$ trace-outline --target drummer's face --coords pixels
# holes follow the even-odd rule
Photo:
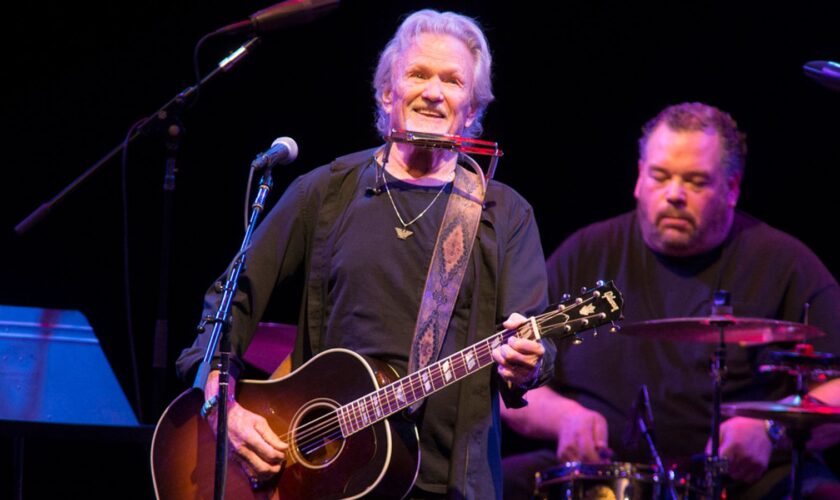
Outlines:
[[[634,193],[637,200],[637,211],[645,243],[656,252],[671,256],[688,256],[701,254],[718,246],[725,238],[731,227],[739,192],[740,175],[728,175],[721,164],[722,148],[720,137],[714,130],[702,131],[675,131],[662,122],[650,135],[639,163],[639,173]]]

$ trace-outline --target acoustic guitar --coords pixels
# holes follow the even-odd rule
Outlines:
[[[624,300],[612,281],[584,291],[578,298],[551,306],[544,313],[530,318],[516,329],[501,331],[433,364],[402,378],[388,365],[344,349],[331,349],[318,354],[293,372],[279,379],[265,381],[243,380],[236,384],[236,401],[244,407],[264,417],[278,436],[290,445],[281,472],[270,482],[252,485],[239,464],[233,460],[228,461],[225,499],[293,499],[377,497],[400,498],[408,493],[416,479],[420,461],[417,430],[403,410],[432,394],[492,364],[491,352],[513,336],[535,340],[550,335],[579,338],[578,333],[620,318]],[[156,496],[162,500],[213,499],[215,448],[215,433],[199,413],[204,401],[203,391],[191,388],[174,400],[160,417],[152,442],[151,461]]]

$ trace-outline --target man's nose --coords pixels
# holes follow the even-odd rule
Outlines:
[[[438,76],[433,76],[427,80],[426,85],[424,89],[423,94],[424,99],[431,101],[437,101],[441,100],[443,96],[442,87],[442,82]]]
[[[671,179],[666,186],[666,199],[673,204],[684,204],[686,199],[686,194],[685,187],[680,179]]]

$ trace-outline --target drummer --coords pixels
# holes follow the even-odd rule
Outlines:
[[[683,103],[666,108],[644,126],[639,143],[638,177],[635,186],[636,210],[589,226],[573,234],[548,259],[550,297],[553,303],[582,284],[613,278],[625,296],[625,322],[709,315],[714,292],[728,289],[735,315],[803,322],[809,304],[809,322],[828,334],[812,341],[817,351],[840,354],[840,286],[821,262],[802,242],[736,209],[745,165],[745,137],[729,114],[703,103]],[[639,386],[647,385],[654,417],[654,438],[666,466],[687,466],[693,457],[709,451],[713,385],[709,375],[709,363],[715,344],[679,341],[680,331],[673,331],[675,342],[603,333],[585,338],[582,345],[560,342],[555,385],[530,392],[525,409],[501,411],[509,426],[525,436],[555,442],[556,448],[505,459],[506,498],[520,497],[532,490],[533,473],[567,461],[653,463],[648,445],[629,424]],[[783,497],[787,492],[784,450],[773,450],[778,435],[762,420],[734,417],[723,422],[720,431],[720,454],[729,460],[730,499],[750,494]],[[727,344],[727,369],[722,401],[779,400],[793,393],[792,378],[781,374],[758,374],[763,352],[791,347],[787,344],[748,348]],[[840,499],[840,483],[815,456],[807,464],[803,491],[808,494],[831,491]],[[828,404],[840,406],[840,378],[811,389],[811,394]],[[822,428],[808,445],[816,453],[840,442],[840,429]]]

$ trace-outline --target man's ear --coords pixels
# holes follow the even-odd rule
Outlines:
[[[735,208],[737,204],[740,194],[740,185],[742,176],[739,172],[728,177],[727,183],[728,183],[727,201],[727,205],[731,208]]]
[[[637,163],[638,170],[638,174],[637,179],[634,190],[634,196],[637,200],[640,194],[642,178],[643,164],[641,159]]]
[[[475,108],[471,105],[470,109],[467,115],[464,128],[469,129],[475,121],[476,120],[477,112]]]
[[[390,115],[392,111],[393,101],[393,93],[391,87],[386,87],[383,91],[380,98],[380,104],[382,108],[386,114]]]

